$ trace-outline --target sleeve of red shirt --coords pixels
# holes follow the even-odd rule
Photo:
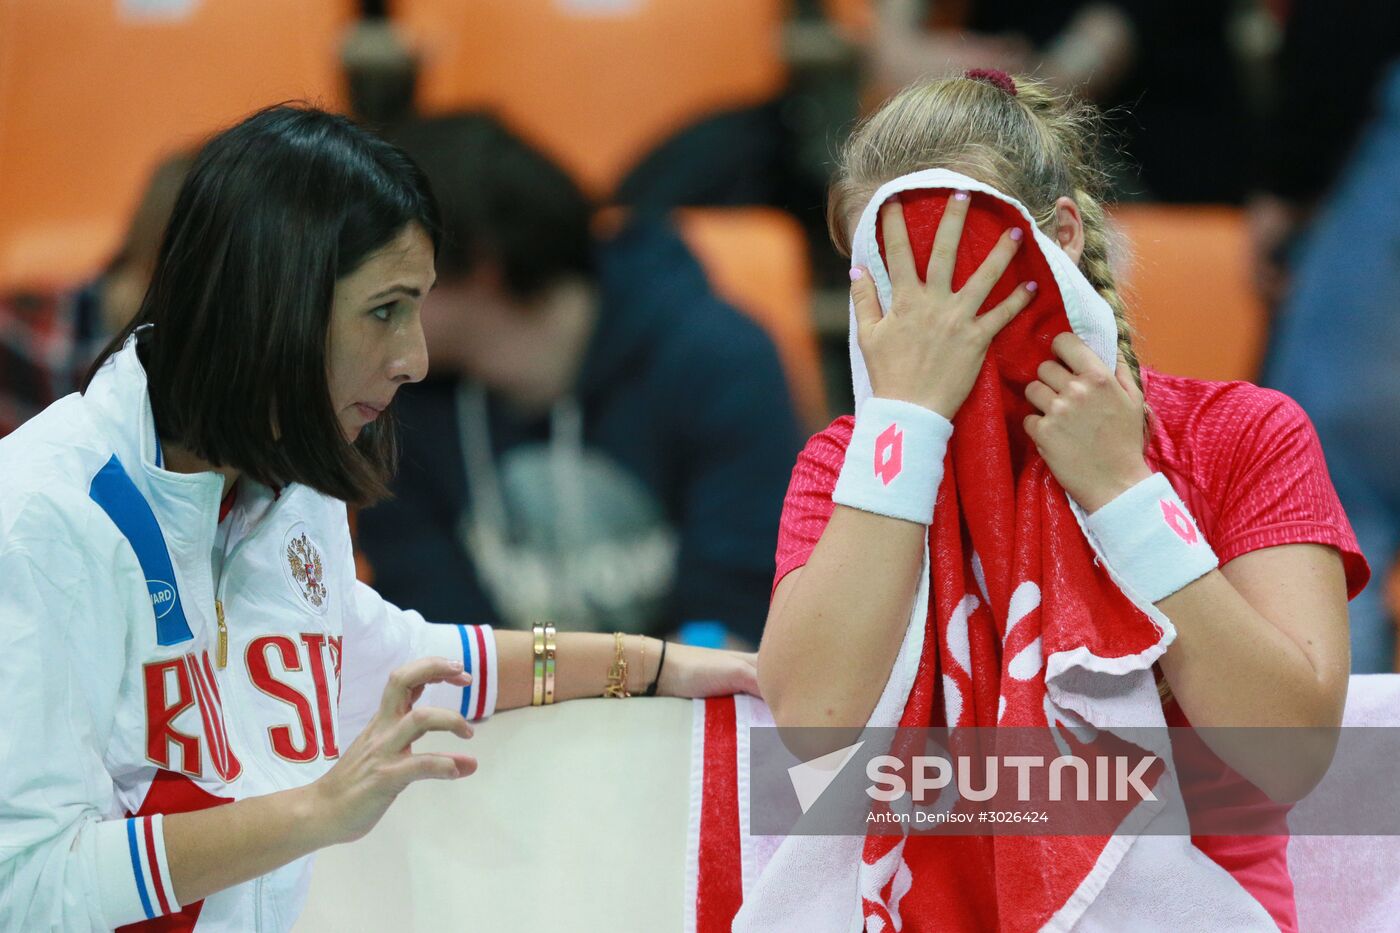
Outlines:
[[[1281,392],[1243,384],[1234,391],[1224,393],[1202,418],[1216,426],[1203,425],[1208,434],[1220,438],[1235,438],[1237,442],[1217,448],[1208,467],[1219,487],[1220,509],[1212,544],[1222,565],[1252,550],[1294,543],[1317,543],[1334,547],[1342,554],[1349,598],[1354,598],[1365,586],[1371,573],[1332,483],[1317,433],[1303,408]]]
[[[782,511],[776,554],[776,569],[773,588],[792,570],[805,565],[822,534],[834,509],[832,496],[853,430],[854,419],[849,415],[835,421],[823,431],[811,437],[800,454],[792,472]]]

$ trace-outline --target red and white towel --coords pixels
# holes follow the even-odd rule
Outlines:
[[[1039,296],[995,340],[975,386],[955,420],[917,594],[902,646],[868,726],[1058,726],[1080,736],[1165,723],[1151,667],[1176,635],[1170,621],[1116,578],[1084,529],[1084,514],[1056,482],[1020,425],[1031,410],[1022,393],[1058,333],[1072,329],[1111,369],[1116,363],[1116,329],[1111,309],[1062,250],[1038,230],[1023,205],[986,185],[947,170],[928,170],[899,178],[878,190],[854,233],[853,263],[868,268],[887,308],[891,290],[880,251],[878,208],[893,196],[901,199],[918,269],[924,267],[946,199],[956,188],[974,192],[953,279],[955,289],[978,267],[1005,228],[1020,226],[1025,243],[983,308],[994,306],[1022,281],[1036,280]],[[1130,808],[1112,836],[983,836],[755,837],[748,832],[748,727],[772,724],[767,708],[752,698],[698,700],[694,741],[687,931],[885,931],[1271,929],[1269,915],[1231,876],[1193,847],[1189,836],[1149,834],[1156,819],[1182,819],[1165,731],[1155,752],[1167,765],[1155,788],[1160,799]],[[850,348],[857,409],[871,393],[852,314]]]

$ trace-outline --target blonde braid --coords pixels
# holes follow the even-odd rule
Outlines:
[[[1076,190],[1073,197],[1079,207],[1083,224],[1084,243],[1080,266],[1086,278],[1112,309],[1116,323],[1118,348],[1129,368],[1138,387],[1142,387],[1140,364],[1134,345],[1135,332],[1124,301],[1117,288],[1111,261],[1111,243],[1105,213],[1101,202],[1091,194],[1082,190]]]

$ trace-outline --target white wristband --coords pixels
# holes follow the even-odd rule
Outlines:
[[[943,461],[953,429],[951,422],[937,413],[912,403],[882,398],[869,398],[861,407],[840,475],[832,496],[833,502],[873,513],[926,525],[931,523],[936,496],[943,474]]]
[[[1087,517],[1086,525],[1112,571],[1139,596],[1154,604],[1218,567],[1218,559],[1185,506],[1162,473],[1153,473]]]

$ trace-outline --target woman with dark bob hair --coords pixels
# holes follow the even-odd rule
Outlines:
[[[399,386],[422,379],[428,367],[419,304],[434,282],[439,224],[423,174],[399,150],[335,115],[281,105],[259,112],[208,142],[182,187],[141,312],[103,353],[82,392],[58,401],[0,443],[0,672],[11,705],[0,726],[0,928],[78,930],[147,923],[162,929],[290,927],[301,905],[312,851],[365,835],[409,782],[467,777],[477,765],[468,755],[413,753],[412,742],[433,730],[470,738],[470,722],[502,709],[590,696],[664,695],[690,697],[757,691],[754,657],[616,635],[494,631],[488,626],[428,624],[357,581],[345,507],[382,498],[395,460],[390,404]]]

